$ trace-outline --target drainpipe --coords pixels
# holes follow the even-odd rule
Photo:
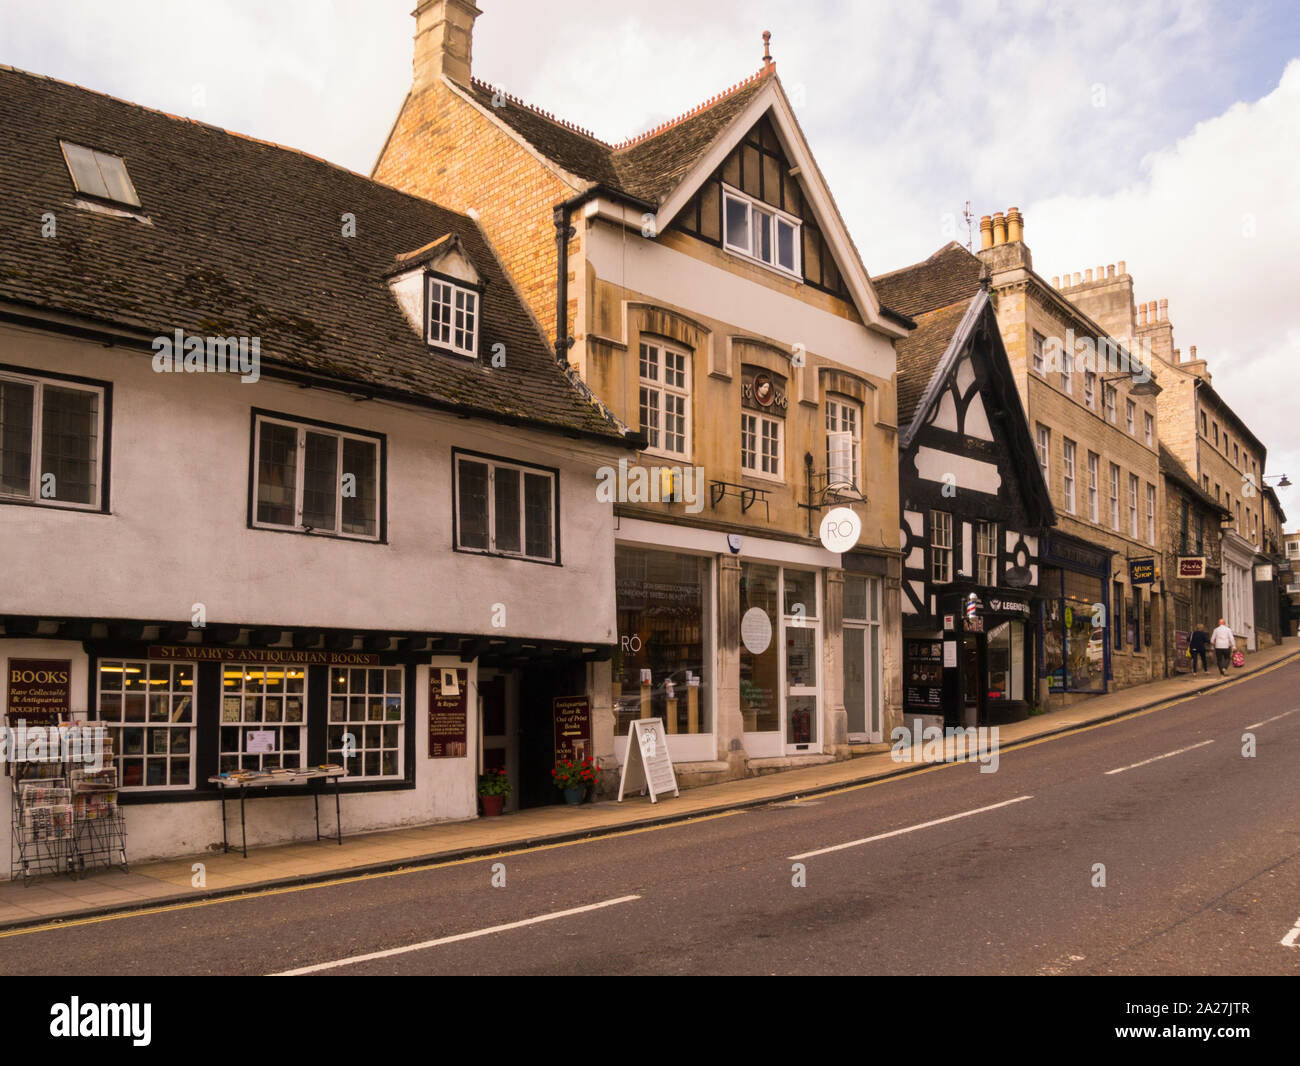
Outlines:
[[[590,200],[602,197],[621,202],[652,215],[657,209],[657,205],[636,198],[603,185],[596,185],[555,206],[553,216],[556,232],[557,256],[556,303],[556,330],[555,355],[557,362],[566,365],[568,361],[567,352],[575,343],[569,332],[567,312],[568,272],[568,242],[577,234],[571,223],[573,212]]]

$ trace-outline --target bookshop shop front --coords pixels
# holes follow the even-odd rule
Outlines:
[[[202,852],[223,841],[219,775],[278,773],[332,765],[347,769],[340,786],[343,837],[368,830],[474,817],[478,812],[477,784],[484,757],[482,676],[490,700],[509,684],[546,709],[547,733],[551,727],[549,682],[560,683],[556,670],[567,661],[575,677],[564,677],[564,696],[582,675],[582,657],[600,653],[591,648],[531,648],[455,635],[297,634],[297,643],[317,643],[318,647],[294,647],[294,634],[212,626],[200,637],[164,626],[32,620],[25,635],[15,636],[13,620],[6,620],[0,659],[8,683],[14,667],[40,663],[68,676],[57,709],[60,720],[101,723],[107,735],[131,861]],[[307,785],[271,789],[247,803],[247,845],[316,839],[315,806]],[[15,726],[21,713],[21,686],[6,685],[6,722]],[[533,771],[537,793],[548,783],[553,754],[549,742]],[[321,832],[334,832],[334,803],[320,803]],[[514,760],[516,770],[530,765],[504,742],[500,760]],[[10,788],[3,801],[17,808]]]

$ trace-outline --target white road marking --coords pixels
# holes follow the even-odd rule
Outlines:
[[[1280,942],[1282,946],[1293,947],[1297,946],[1297,938],[1300,938],[1300,919],[1297,919],[1296,925],[1288,932]]]
[[[1253,729],[1288,716],[1294,713],[1296,709],[1291,710],[1283,713],[1253,724],[1247,726],[1246,729]]]
[[[628,895],[593,904],[574,908],[460,934],[453,935],[392,949],[364,954],[317,964],[273,974],[267,976],[297,976],[427,949],[447,944],[534,925],[641,899],[641,895]]]
[[[1168,758],[1214,743],[1212,739],[1200,743],[1157,756],[1131,765],[1106,771],[1104,775],[1111,775],[1150,764]]]
[[[903,828],[789,857],[789,861],[797,861],[874,842],[982,813],[1034,798],[1028,794],[1013,799]]]

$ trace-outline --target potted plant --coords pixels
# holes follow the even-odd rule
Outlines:
[[[504,768],[486,769],[480,776],[478,783],[478,794],[481,800],[484,816],[497,816],[501,814],[504,802],[511,792],[511,787],[507,772]]]
[[[566,804],[575,805],[582,802],[589,788],[594,787],[597,777],[595,763],[590,759],[564,759],[558,760],[552,774],[554,785],[563,791]]]

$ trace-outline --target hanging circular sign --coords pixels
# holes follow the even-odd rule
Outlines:
[[[828,551],[839,553],[850,551],[857,543],[862,531],[862,521],[855,511],[846,507],[835,507],[824,516],[820,528],[820,539]]]
[[[772,624],[767,614],[762,608],[752,607],[742,617],[740,629],[742,643],[752,655],[762,655],[771,644],[772,632]]]

